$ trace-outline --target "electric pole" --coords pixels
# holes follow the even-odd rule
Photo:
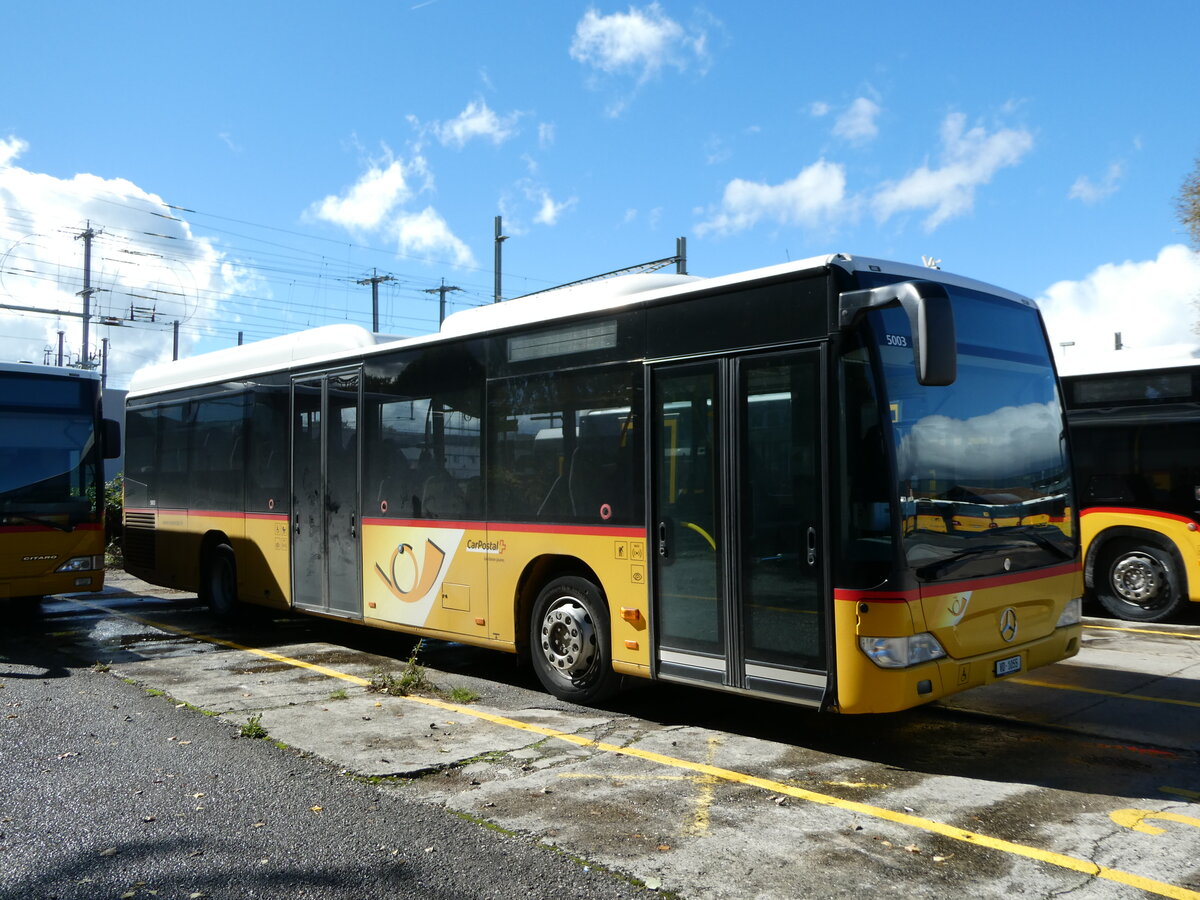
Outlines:
[[[446,298],[446,293],[452,291],[461,291],[462,289],[456,286],[446,286],[443,277],[440,287],[423,290],[427,293],[440,293],[439,306],[439,327],[445,321]]]
[[[502,253],[501,248],[503,241],[507,240],[508,236],[502,234],[502,217],[498,215],[495,218],[495,254],[494,267],[495,273],[494,302],[497,303],[501,301],[501,268]]]
[[[355,283],[362,285],[370,284],[372,288],[372,333],[379,333],[378,298],[378,283],[396,280],[393,276],[389,275],[381,276],[377,275],[377,270],[373,268],[373,276],[359,280]]]
[[[81,367],[88,367],[89,339],[90,301],[93,292],[90,283],[91,249],[91,243],[97,233],[90,225],[89,219],[85,230],[80,234],[74,238],[84,240],[83,290],[78,293],[83,299],[82,350],[80,362]]]

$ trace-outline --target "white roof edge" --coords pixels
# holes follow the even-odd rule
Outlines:
[[[29,373],[41,375],[80,378],[99,380],[101,377],[100,373],[93,370],[80,369],[23,362],[0,362],[0,371],[14,373]]]
[[[441,336],[461,336],[508,327],[541,322],[656,300],[701,289],[719,288],[725,285],[822,268],[835,259],[845,258],[838,253],[715,277],[656,273],[625,275],[579,285],[568,286],[458,312],[446,318],[440,332]]]
[[[450,337],[463,337],[509,327],[547,322],[592,312],[641,304],[678,295],[839,266],[849,272],[871,270],[916,279],[928,279],[985,291],[1034,306],[1028,298],[995,286],[938,270],[886,260],[832,253],[715,277],[660,273],[628,275],[556,289],[454,313],[446,318],[439,332],[414,338],[374,334],[361,326],[349,324],[328,325],[175,361],[147,366],[135,372],[130,383],[129,398],[152,391],[183,388],[224,381],[234,381],[259,372],[290,369],[335,360],[356,350],[380,349],[386,345],[416,345]]]
[[[1075,353],[1075,348],[1062,348],[1063,352],[1056,354],[1056,365],[1060,377],[1101,374],[1118,374],[1142,371],[1196,366],[1200,364],[1200,358],[1192,354],[1200,353],[1194,344],[1177,344],[1153,347],[1137,348],[1126,348],[1119,351],[1111,349],[1100,353]]]
[[[1031,298],[1005,288],[975,279],[945,271],[901,262],[865,257],[855,257],[847,255],[839,255],[829,258],[830,264],[839,264],[849,272],[874,271],[873,266],[885,273],[899,275],[916,280],[928,280],[942,282],[956,286],[981,291],[1029,305],[1037,306]]]
[[[285,370],[303,364],[338,358],[346,353],[400,340],[397,336],[378,335],[361,326],[350,324],[334,324],[265,339],[261,341],[222,349],[179,360],[146,366],[136,371],[130,381],[129,396],[156,390],[180,388],[207,383],[233,380],[257,372],[275,369]]]

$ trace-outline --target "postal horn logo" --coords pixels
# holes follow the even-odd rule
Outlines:
[[[445,558],[445,552],[431,540],[426,539],[423,562],[418,560],[411,545],[404,543],[398,545],[391,555],[388,573],[376,562],[375,566],[376,571],[393,595],[405,602],[416,602],[421,600],[433,589]]]

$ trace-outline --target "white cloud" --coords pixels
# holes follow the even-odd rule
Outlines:
[[[966,117],[959,112],[946,117],[941,128],[942,158],[940,167],[921,166],[899,181],[885,184],[874,197],[873,204],[879,221],[885,221],[895,214],[911,210],[933,209],[924,224],[927,231],[932,231],[949,219],[965,214],[973,208],[976,188],[989,182],[1000,169],[1015,165],[1033,148],[1032,133],[1019,129],[1003,129],[990,134],[981,126],[966,130]]]
[[[576,196],[562,202],[556,202],[547,190],[541,190],[540,195],[540,206],[534,218],[535,223],[550,226],[556,225],[561,214],[576,205],[577,201]]]
[[[519,113],[512,113],[507,116],[500,116],[488,107],[484,100],[471,101],[455,119],[433,125],[434,131],[443,145],[450,146],[460,149],[468,142],[475,139],[489,140],[497,146],[515,135]]]
[[[1181,244],[1165,246],[1155,259],[1102,265],[1079,281],[1062,281],[1050,286],[1038,300],[1059,364],[1067,373],[1146,364],[1165,358],[1191,356],[1200,353],[1200,339],[1195,330],[1200,317],[1196,299],[1200,298],[1200,255]],[[1116,352],[1114,334],[1119,333],[1125,349]]]
[[[1086,176],[1081,175],[1072,186],[1068,195],[1070,199],[1078,199],[1088,205],[1094,205],[1109,197],[1118,190],[1124,173],[1123,166],[1119,161],[1109,166],[1103,179],[1098,183],[1094,183]]]
[[[706,70],[708,63],[707,32],[701,27],[686,28],[666,15],[658,3],[654,2],[641,9],[631,6],[628,12],[603,15],[590,8],[578,23],[569,51],[571,58],[606,76],[615,77],[633,77],[636,86],[642,85],[668,66],[682,72],[694,66],[701,71]],[[620,115],[630,98],[621,98],[610,103],[609,115]]]
[[[28,143],[11,135],[8,139],[0,139],[0,166],[7,166],[23,153],[28,147]]]
[[[368,231],[379,227],[396,207],[410,199],[413,195],[405,177],[405,168],[401,160],[392,160],[383,167],[373,162],[358,181],[340,195],[329,195],[308,209],[312,217],[355,231]]]
[[[6,209],[0,224],[0,303],[46,310],[45,314],[0,309],[0,357],[42,362],[47,347],[56,355],[59,329],[64,332],[64,348],[68,361],[75,362],[83,349],[82,324],[83,241],[79,237],[90,222],[93,231],[90,282],[93,289],[88,344],[89,357],[98,354],[104,338],[110,338],[108,369],[110,387],[125,387],[133,370],[146,363],[171,359],[172,351],[171,321],[180,320],[180,353],[185,356],[220,317],[218,308],[238,286],[245,286],[252,275],[219,252],[210,241],[195,236],[188,221],[159,197],[124,179],[105,179],[88,173],[60,179],[11,164],[28,145],[15,137],[0,141],[0,204]],[[130,306],[155,309],[157,322],[130,323]]]
[[[748,229],[763,221],[779,225],[795,225],[813,227],[828,219],[833,212],[844,207],[846,180],[844,167],[822,159],[806,168],[793,178],[780,184],[772,185],[737,178],[727,184],[719,207],[708,221],[696,225],[696,234],[702,236],[707,233],[728,234]]]
[[[443,218],[430,206],[420,212],[415,214],[405,213],[394,218],[389,225],[389,230],[397,245],[398,252],[405,255],[415,254],[427,256],[449,252],[455,265],[464,266],[474,265],[474,258],[468,246],[453,233]]]
[[[827,115],[832,111],[832,107],[828,103],[821,101],[815,101],[810,106],[810,114],[815,117],[819,118]]]
[[[406,162],[392,157],[389,151],[382,162],[371,162],[363,175],[340,195],[330,195],[309,207],[305,217],[327,222],[359,235],[384,235],[395,241],[398,253],[408,256],[435,257],[446,255],[454,265],[474,265],[474,258],[466,244],[454,234],[442,216],[429,206],[418,213],[408,208],[417,197],[433,189],[432,175],[425,159],[418,154]]]
[[[836,121],[833,130],[834,135],[857,145],[868,143],[878,135],[878,127],[875,120],[881,111],[881,107],[869,98],[858,97]]]

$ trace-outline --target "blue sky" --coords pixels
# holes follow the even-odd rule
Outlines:
[[[0,304],[78,311],[84,225],[95,227],[92,274],[97,313],[128,318],[130,305],[156,308],[157,322],[91,327],[91,346],[110,338],[110,382],[121,387],[136,367],[172,354],[170,322],[179,318],[182,355],[332,322],[370,323],[370,288],[356,283],[374,272],[394,278],[380,285],[381,331],[422,334],[437,326],[436,288],[445,279],[453,309],[492,301],[494,216],[504,215],[503,295],[509,297],[674,254],[676,237],[686,236],[691,274],[719,275],[833,251],[917,262],[932,256],[946,268],[1038,298],[1067,368],[1102,359],[1120,330],[1127,354],[1195,351],[1200,265],[1174,212],[1179,187],[1200,153],[1199,5],[1193,2],[817,3],[796,2],[577,4],[553,0],[508,4],[443,0],[410,3],[284,4],[27,4],[6,13],[0,108]],[[80,318],[0,309],[0,359],[41,359],[63,329],[69,356],[81,350]]]

